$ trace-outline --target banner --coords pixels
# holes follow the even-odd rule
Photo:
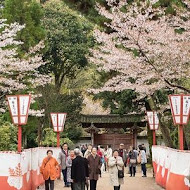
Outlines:
[[[158,184],[163,187],[167,190],[189,190],[190,188],[190,151],[182,151],[169,148],[160,146],[153,146],[152,149],[152,158],[155,175],[155,179],[157,183]]]
[[[46,157],[46,153],[49,149],[53,150],[53,157],[58,158],[58,155],[60,151],[60,148],[52,148],[48,147],[44,148],[43,147],[39,147],[37,148],[29,149],[25,150],[19,154],[20,153],[12,152],[0,152],[0,189],[9,190],[36,190],[37,187],[44,183],[43,177],[40,173],[40,167],[44,158]]]

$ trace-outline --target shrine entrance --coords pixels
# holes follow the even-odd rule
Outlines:
[[[137,145],[137,134],[142,131],[142,127],[146,127],[146,123],[144,120],[144,115],[137,114],[125,115],[117,115],[111,114],[109,115],[82,115],[81,120],[82,126],[86,132],[90,134],[91,138],[91,143],[96,146],[99,145],[105,146],[107,145],[111,145],[113,149],[118,149],[120,144],[123,143],[126,149],[128,149],[130,145],[136,147]],[[116,132],[112,132],[116,130],[112,130],[115,129],[117,130],[122,129],[123,133]]]
[[[94,143],[95,145],[99,145],[99,144],[105,147],[108,145],[111,145],[112,147],[112,149],[118,149],[120,144],[123,143],[125,148],[125,149],[129,149],[130,146],[134,146],[135,143],[136,145],[136,138],[135,140],[133,134],[95,134],[94,139]]]

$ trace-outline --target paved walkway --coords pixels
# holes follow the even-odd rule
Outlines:
[[[125,174],[124,185],[121,186],[121,190],[143,190],[141,189],[148,190],[163,190],[161,187],[156,184],[154,179],[152,176],[152,172],[150,169],[148,172],[147,178],[145,178],[141,177],[141,173],[140,168],[137,168],[137,174],[135,178],[133,177],[129,177],[129,174]],[[105,172],[98,182],[97,190],[113,190],[113,187],[110,185],[109,180],[109,173]],[[55,190],[62,190],[62,189],[66,190],[66,189],[70,190],[71,189],[67,187],[63,187],[63,183],[62,180],[57,180],[55,184]]]

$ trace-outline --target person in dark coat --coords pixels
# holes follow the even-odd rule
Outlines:
[[[96,190],[97,182],[97,181],[99,177],[101,166],[101,159],[97,154],[97,149],[95,148],[92,149],[92,153],[88,158],[88,162],[89,172],[90,186],[90,190]]]
[[[134,147],[130,146],[130,149],[128,154],[129,160],[129,165],[130,173],[130,177],[133,177],[131,176],[135,177],[136,172],[137,158],[137,152],[136,152]]]
[[[81,151],[83,155],[84,158],[84,155],[87,149],[84,144],[83,146],[82,144]]]
[[[81,153],[79,149],[78,148],[74,150],[74,152],[76,157],[77,158],[73,159],[72,163],[71,172],[71,177],[73,181],[73,190],[85,190],[85,183],[88,177],[89,177],[88,168],[88,163],[86,159],[80,156],[80,152]]]

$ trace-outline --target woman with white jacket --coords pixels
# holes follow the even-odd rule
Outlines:
[[[114,150],[113,153],[113,157],[110,157],[108,162],[110,177],[111,183],[114,187],[114,190],[120,190],[120,185],[124,183],[124,179],[122,178],[118,178],[118,170],[122,170],[124,165],[123,160],[119,155],[118,150]]]

